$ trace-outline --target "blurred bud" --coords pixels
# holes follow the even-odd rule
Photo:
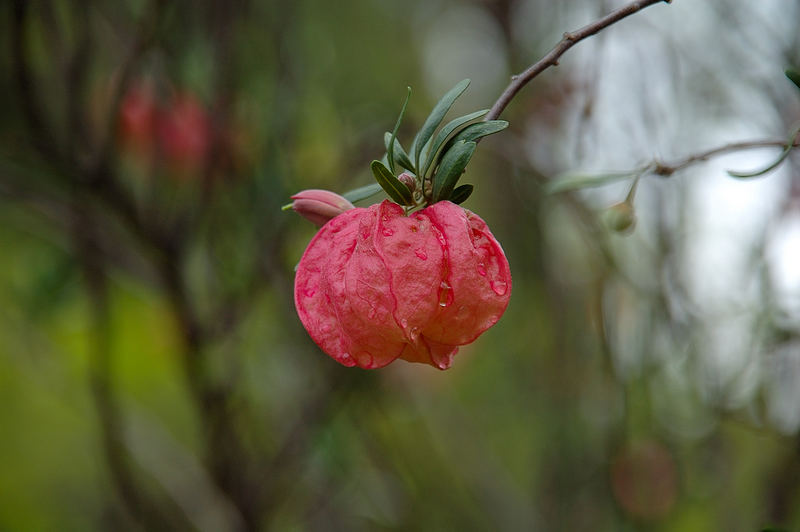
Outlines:
[[[308,189],[300,192],[290,197],[295,201],[288,206],[296,212],[320,227],[333,218],[346,211],[354,208],[353,204],[345,198],[333,192],[319,189]]]
[[[157,119],[157,108],[153,89],[150,85],[143,83],[136,83],[124,95],[120,103],[119,114],[119,133],[120,139],[124,145],[141,155],[146,154],[152,149],[155,126]]]
[[[677,467],[671,451],[659,441],[654,439],[644,439],[626,445],[619,450],[611,465],[610,471],[612,491],[617,502],[628,515],[642,520],[653,521],[665,518],[674,507],[678,494],[678,482]]]
[[[413,193],[415,191],[417,183],[416,178],[411,174],[407,172],[403,172],[398,176],[398,180],[407,186],[409,190]]]
[[[606,226],[612,231],[620,233],[628,233],[634,230],[636,222],[636,216],[633,208],[631,204],[626,201],[615,204],[608,208],[603,214],[603,220]]]
[[[206,110],[196,98],[188,94],[184,94],[177,97],[173,103],[160,114],[158,122],[158,135],[159,145],[166,159],[176,170],[195,171],[204,165],[210,146],[210,121]]]

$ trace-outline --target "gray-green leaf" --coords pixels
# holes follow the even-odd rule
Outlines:
[[[470,79],[465,79],[460,82],[443,96],[435,106],[414,139],[413,148],[414,162],[420,162],[420,154],[431,137],[456,99],[461,95],[470,83]]]
[[[728,171],[728,174],[732,177],[740,179],[744,179],[763,176],[775,169],[784,161],[795,146],[795,144],[800,136],[800,127],[792,132],[787,141],[781,154],[778,159],[764,169],[753,172],[748,172]]]
[[[414,204],[413,195],[409,188],[403,183],[399,181],[381,161],[373,160],[370,166],[377,182],[395,202],[401,205],[409,206]]]
[[[343,196],[352,203],[354,203],[370,197],[377,194],[383,190],[380,184],[376,183],[374,183],[349,191],[343,194]]]
[[[405,113],[409,101],[411,96],[411,88],[407,86],[407,94],[399,115],[391,135],[387,146],[387,156],[388,166],[393,175],[395,171],[394,162],[394,147],[396,136]],[[393,149],[388,149],[389,145]]]
[[[472,156],[477,146],[476,142],[460,140],[454,144],[443,156],[433,179],[433,184],[432,199],[434,203],[443,200],[448,199],[453,191],[454,187]]]
[[[467,141],[475,141],[483,137],[499,132],[508,127],[509,123],[504,120],[491,120],[476,123],[468,126],[463,129],[448,142],[448,144],[453,144],[458,141],[462,140]],[[444,150],[448,149],[447,145]]]
[[[451,121],[440,130],[434,138],[429,154],[424,164],[419,166],[423,168],[421,176],[425,176],[430,168],[432,162],[436,160],[437,153],[449,136],[461,126],[486,114],[490,110],[484,109],[457,118]]]
[[[465,184],[455,188],[450,198],[450,201],[456,204],[460,204],[467,200],[474,190],[474,186],[470,184]]]
[[[799,90],[800,88],[800,71],[794,68],[790,68],[785,70],[785,75],[796,85]]]
[[[393,153],[394,157],[394,161],[404,168],[416,174],[414,167],[409,158],[406,152],[399,141],[395,138],[394,148]],[[388,155],[389,148],[389,144],[393,135],[387,131],[384,136],[384,142]]]
[[[623,172],[621,173],[613,173],[598,175],[572,175],[552,180],[543,187],[546,194],[553,194],[575,190],[604,186],[616,182],[636,178],[637,172]]]

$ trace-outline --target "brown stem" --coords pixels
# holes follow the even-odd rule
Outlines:
[[[260,492],[252,476],[253,471],[252,454],[248,452],[242,440],[240,427],[236,424],[231,402],[231,389],[230,385],[214,383],[207,373],[204,357],[208,339],[208,334],[191,301],[182,268],[184,256],[180,247],[166,248],[161,268],[163,281],[184,342],[184,376],[201,423],[205,442],[205,461],[212,477],[217,485],[239,512],[246,530],[259,531],[261,522]]]
[[[498,118],[505,108],[522,88],[533,79],[549,67],[558,65],[559,59],[566,51],[579,42],[599,32],[609,26],[651,5],[662,2],[670,4],[671,0],[636,0],[573,32],[564,33],[562,40],[543,57],[523,72],[513,76],[511,82],[498,99],[484,119],[488,121]]]
[[[753,149],[767,147],[787,147],[787,140],[767,140],[745,141],[732,143],[717,147],[706,151],[691,155],[682,160],[674,162],[670,164],[659,161],[654,161],[653,166],[652,173],[664,177],[668,177],[677,172],[697,163],[706,161],[714,157],[748,149]],[[796,140],[790,146],[795,147],[800,146],[800,141]]]
[[[137,477],[133,469],[126,449],[121,409],[114,388],[112,373],[112,351],[110,309],[104,261],[93,234],[94,222],[76,197],[73,210],[73,238],[77,256],[81,264],[90,305],[91,315],[94,330],[91,356],[90,377],[91,388],[102,436],[102,448],[114,487],[125,509],[131,517],[147,530],[188,530],[190,526],[185,514],[172,502],[164,498],[155,498]]]

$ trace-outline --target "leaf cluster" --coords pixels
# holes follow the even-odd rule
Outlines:
[[[456,118],[440,127],[446,115],[456,100],[468,87],[470,80],[466,78],[454,86],[437,102],[411,143],[410,148],[407,152],[397,137],[411,94],[410,87],[393,131],[383,134],[386,153],[382,160],[373,160],[370,166],[377,183],[344,195],[353,201],[354,197],[362,199],[365,192],[384,190],[397,204],[409,207],[430,204],[445,200],[460,204],[471,195],[474,187],[468,184],[456,186],[475,150],[479,139],[505,129],[508,125],[508,121],[500,120],[476,121],[487,113],[488,109],[479,110]],[[416,187],[410,187],[397,177],[404,172],[412,176],[416,183]]]

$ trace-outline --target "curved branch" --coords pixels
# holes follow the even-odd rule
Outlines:
[[[743,178],[756,177],[773,170],[783,161],[791,150],[800,147],[799,130],[787,141],[767,139],[751,141],[743,141],[731,143],[691,155],[679,160],[668,163],[655,159],[643,165],[627,171],[590,175],[576,175],[550,181],[545,187],[545,191],[551,194],[592,187],[598,187],[621,181],[652,175],[667,178],[679,171],[698,163],[705,162],[712,158],[745,150],[772,147],[785,149],[781,157],[766,169],[753,174],[728,173],[735,178]]]
[[[669,177],[676,172],[684,169],[694,164],[707,161],[712,158],[723,155],[745,150],[768,147],[781,147],[789,149],[800,147],[800,141],[795,137],[788,143],[784,140],[768,140],[744,141],[732,143],[717,147],[706,151],[691,155],[683,159],[669,164],[659,161],[652,162],[652,174],[663,177]]]
[[[511,82],[498,99],[484,119],[486,121],[498,118],[505,108],[522,88],[529,82],[549,67],[558,65],[559,59],[566,51],[579,42],[599,32],[609,26],[651,5],[662,2],[671,3],[671,0],[636,0],[573,32],[565,32],[561,41],[543,57],[523,72],[513,76]]]

